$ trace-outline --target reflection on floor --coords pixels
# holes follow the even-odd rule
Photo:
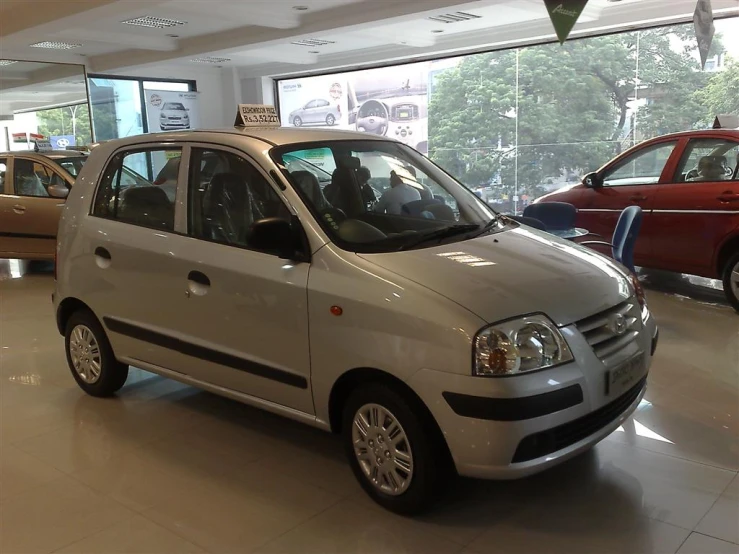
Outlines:
[[[104,400],[87,397],[75,386],[64,361],[62,338],[56,333],[50,302],[53,279],[50,266],[0,261],[0,553],[67,552],[79,553],[158,552],[432,553],[555,552],[610,553],[663,552],[698,553],[739,552],[739,318],[711,287],[696,287],[686,278],[649,275],[649,300],[662,332],[646,398],[633,418],[590,453],[533,478],[503,483],[461,480],[444,504],[420,519],[404,519],[382,511],[365,498],[344,461],[340,444],[330,435],[137,370],[117,398]]]

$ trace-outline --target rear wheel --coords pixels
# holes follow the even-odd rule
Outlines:
[[[346,453],[353,471],[363,488],[373,500],[388,510],[407,515],[416,514],[431,506],[440,490],[447,454],[438,442],[432,425],[419,410],[413,410],[411,402],[388,385],[378,383],[358,386],[350,395],[345,406],[342,427]]]
[[[723,279],[723,285],[726,296],[729,302],[738,313],[739,311],[739,252],[736,252],[729,260],[724,268]]]
[[[301,127],[303,123],[301,118],[296,116],[293,120],[293,125],[296,127]]]
[[[65,330],[65,347],[68,364],[73,376],[80,387],[87,393],[93,396],[102,397],[111,396],[123,386],[127,378],[129,367],[116,360],[104,330],[94,314],[85,308],[76,312],[69,318]]]
[[[335,119],[333,115],[329,114],[326,118],[326,124],[329,126],[333,126],[335,123]]]

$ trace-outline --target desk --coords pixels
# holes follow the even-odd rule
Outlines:
[[[550,230],[546,231],[560,238],[571,240],[577,238],[588,235],[589,231],[583,228],[570,228],[572,229]]]

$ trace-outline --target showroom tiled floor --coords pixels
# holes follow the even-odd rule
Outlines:
[[[739,553],[739,318],[712,290],[691,288],[677,276],[663,282],[656,276],[648,299],[661,327],[661,340],[645,402],[630,421],[590,453],[543,474],[522,481],[497,483],[460,480],[444,503],[423,518],[405,519],[383,511],[365,497],[344,461],[340,443],[330,435],[137,370],[117,398],[102,400],[85,396],[71,380],[64,358],[62,340],[55,329],[49,300],[54,280],[47,271],[25,273],[26,265],[0,260],[0,553],[9,554],[32,552],[97,553],[395,553],[634,553],[649,552],[690,554]]]

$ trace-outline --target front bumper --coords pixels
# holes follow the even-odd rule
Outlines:
[[[576,360],[558,367],[508,378],[483,378],[422,369],[410,379],[409,384],[422,398],[431,411],[445,437],[459,474],[468,477],[495,479],[514,479],[537,473],[577,455],[603,439],[616,429],[636,410],[646,391],[646,381],[658,335],[654,318],[650,315],[645,321],[637,339],[619,353],[618,365],[639,356],[642,361],[632,381],[620,388],[605,385],[609,370],[573,325],[562,329]]]
[[[160,129],[163,130],[186,129],[190,128],[190,122],[160,122]]]

